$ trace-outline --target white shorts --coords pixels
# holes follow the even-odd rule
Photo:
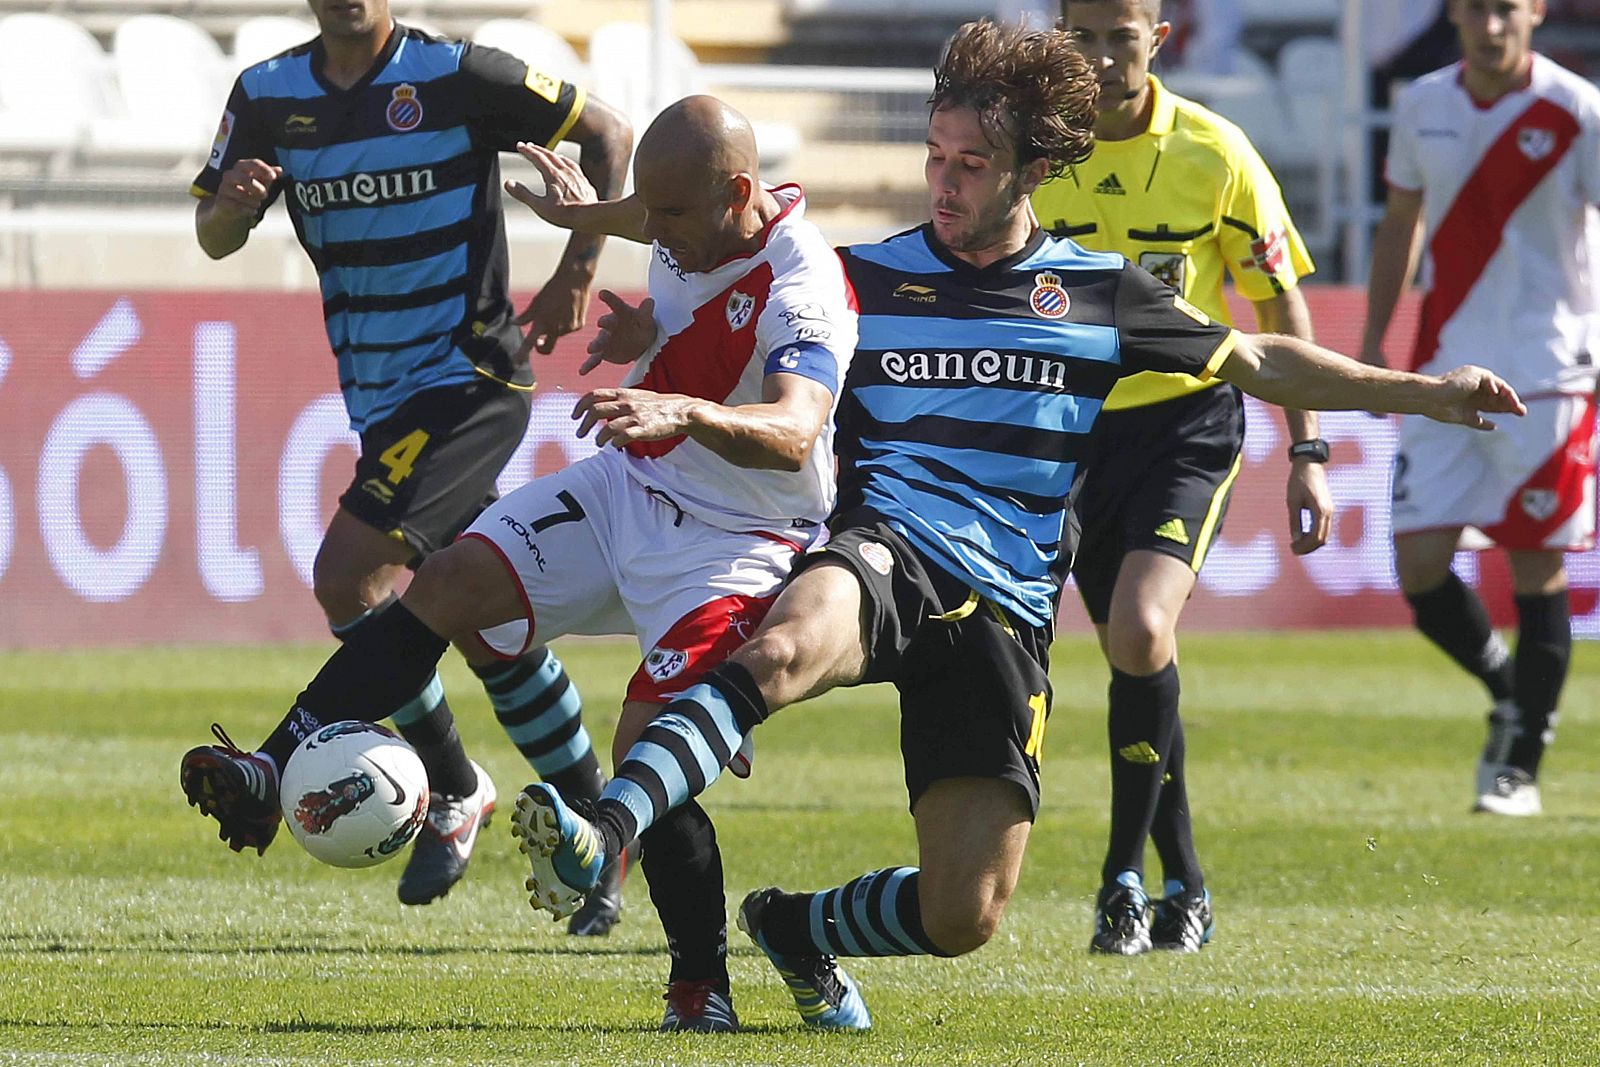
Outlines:
[[[1584,551],[1594,546],[1596,521],[1595,400],[1591,395],[1555,395],[1527,401],[1527,416],[1497,416],[1495,431],[1482,432],[1410,415],[1402,420],[1391,491],[1393,528],[1396,535],[1465,527],[1461,548],[1480,549],[1495,545],[1505,549]]]
[[[755,632],[805,544],[764,531],[734,532],[709,525],[680,510],[672,500],[632,479],[613,450],[606,450],[516,489],[481,514],[462,536],[479,539],[494,548],[523,592],[526,618],[481,631],[479,637],[493,653],[510,658],[563,635],[636,634],[644,661],[628,685],[627,699],[664,703],[728,656]]]

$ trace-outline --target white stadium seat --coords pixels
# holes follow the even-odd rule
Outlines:
[[[289,49],[312,40],[318,35],[318,28],[313,24],[287,16],[265,15],[247,19],[239,24],[234,37],[232,58],[235,71],[242,70]]]
[[[577,52],[563,37],[544,26],[524,19],[497,18],[484,21],[473,31],[472,39],[474,43],[508,52],[540,71],[562,80],[587,87],[589,83],[589,71]]]
[[[0,18],[0,152],[61,157],[79,145],[90,123],[108,110],[108,58],[88,31],[68,19],[49,14],[22,13]]]
[[[1280,51],[1277,62],[1279,86],[1289,117],[1289,145],[1296,157],[1303,160],[1315,159],[1332,142],[1336,143],[1341,125],[1344,61],[1340,43],[1332,37],[1300,37],[1288,41]]]
[[[112,57],[125,114],[96,120],[90,127],[89,155],[102,159],[112,158],[181,165],[205,156],[226,98],[227,65],[216,41],[194,23],[172,16],[144,13],[120,23],[113,36]]]
[[[623,111],[634,125],[636,136],[642,133],[659,109],[685,96],[705,92],[706,85],[698,61],[691,49],[677,37],[669,35],[665,52],[666,75],[663,81],[663,99],[651,106],[651,28],[644,23],[616,22],[598,26],[590,36],[588,58],[593,80],[590,86],[599,98]],[[777,166],[797,151],[802,138],[791,124],[751,120],[763,168]]]

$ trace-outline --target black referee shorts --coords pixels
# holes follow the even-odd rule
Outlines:
[[[800,559],[795,573],[826,558],[850,567],[862,585],[869,658],[863,682],[893,682],[901,694],[901,749],[911,808],[934,782],[953,777],[996,778],[1014,782],[1026,793],[1031,813],[1037,815],[1039,800],[1039,762],[1052,693],[1047,671],[1051,628],[1029,626],[929,561],[868,508],[835,519],[830,541]]]
[[[363,432],[353,481],[339,499],[340,506],[374,528],[404,540],[420,558],[450,544],[497,496],[496,479],[522,440],[531,412],[531,395],[485,378],[460,385],[427,390],[406,401],[394,414]]]
[[[1129,409],[1101,413],[1080,466],[1084,473],[1074,492],[1073,517],[1078,536],[1072,571],[1089,616],[1097,625],[1107,622],[1112,593],[1124,555],[1140,549],[1170,554],[1198,572],[1221,527],[1240,466],[1244,431],[1243,395],[1232,385],[1224,384],[1175,399]]]

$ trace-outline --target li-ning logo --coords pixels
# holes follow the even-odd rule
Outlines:
[[[347,204],[371,205],[411,199],[436,192],[438,188],[432,167],[413,170],[375,174],[361,173],[344,178],[294,183],[295,195],[302,212],[315,214],[329,208]]]
[[[386,119],[390,127],[398,132],[408,132],[420,125],[424,112],[421,102],[417,98],[416,87],[408,83],[402,83],[393,89],[391,99],[386,110]]]

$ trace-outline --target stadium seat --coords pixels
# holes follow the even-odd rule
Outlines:
[[[667,69],[662,82],[662,99],[656,107],[651,103],[651,28],[644,23],[618,22],[598,26],[590,37],[588,58],[593,91],[604,101],[622,110],[634,124],[636,134],[644,130],[661,106],[707,89],[696,55],[680,39],[668,36],[665,60]],[[751,119],[763,167],[778,166],[799,148],[801,138],[796,128],[786,123]]]
[[[1334,37],[1296,37],[1285,44],[1278,56],[1278,83],[1290,119],[1284,149],[1299,161],[1312,161],[1327,149],[1332,137],[1335,150],[1340,122],[1344,63],[1340,44]]]
[[[241,70],[315,38],[319,32],[316,26],[298,19],[282,16],[267,15],[247,19],[239,25],[234,37],[232,57],[234,70]]]
[[[1164,81],[1173,91],[1196,100],[1239,126],[1270,164],[1280,157],[1289,135],[1285,110],[1279,99],[1277,82],[1268,68],[1258,61],[1239,65],[1233,75],[1196,74],[1178,70],[1164,76]]]
[[[96,120],[90,125],[88,154],[95,159],[123,159],[154,164],[183,165],[205,156],[226,99],[227,65],[216,40],[193,23],[168,15],[142,14],[122,22],[113,35],[112,56],[125,113]]]
[[[562,37],[542,25],[522,19],[498,18],[484,21],[473,32],[472,39],[474,43],[503,50],[521,59],[532,67],[554,77],[588,87],[589,71],[575,49]]]
[[[91,122],[107,110],[109,61],[103,51],[88,31],[70,20],[50,14],[22,13],[0,18],[0,153],[64,160],[81,142]]]
[[[1343,0],[1295,0],[1291,3],[1286,3],[1282,0],[1239,0],[1246,25],[1298,25],[1336,27],[1342,14]]]

